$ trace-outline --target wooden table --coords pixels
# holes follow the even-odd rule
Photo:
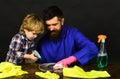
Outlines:
[[[29,74],[20,76],[7,78],[8,79],[43,79],[41,78],[40,77],[35,75],[35,72],[38,71],[39,71],[38,65],[40,64],[22,64],[22,70],[28,71]],[[106,78],[102,78],[105,79],[120,79],[120,63],[109,63],[106,69],[111,76],[112,77]],[[86,71],[93,70],[96,70],[97,69],[96,64],[91,64],[93,63],[89,64],[85,66],[81,67]],[[75,79],[77,78],[73,78],[63,77],[62,74],[60,79]]]

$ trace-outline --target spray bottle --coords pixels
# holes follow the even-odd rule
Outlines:
[[[107,68],[108,62],[108,56],[105,46],[105,39],[108,37],[105,35],[98,35],[98,43],[100,43],[100,47],[97,59],[97,66],[99,70],[101,70],[105,68],[106,66]]]

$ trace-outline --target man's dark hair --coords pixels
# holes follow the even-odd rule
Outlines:
[[[45,21],[51,19],[56,16],[60,19],[63,18],[63,13],[60,8],[54,5],[52,6],[50,6],[44,9],[42,15],[43,20]]]

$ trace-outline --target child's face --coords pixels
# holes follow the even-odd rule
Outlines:
[[[36,38],[37,36],[38,35],[34,32],[36,31],[29,31],[25,29],[24,29],[26,37],[30,40],[32,40]]]

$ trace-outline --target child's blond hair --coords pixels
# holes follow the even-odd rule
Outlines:
[[[19,31],[21,32],[19,33],[25,34],[24,29],[28,30],[29,31],[35,31],[36,34],[42,34],[44,31],[44,27],[42,19],[39,18],[36,14],[32,13],[30,14],[28,14],[24,19],[21,26]]]

